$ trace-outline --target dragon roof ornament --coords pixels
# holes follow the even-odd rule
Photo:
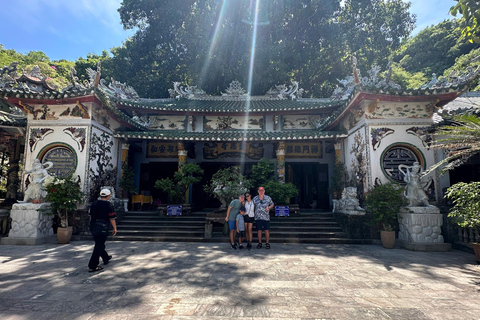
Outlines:
[[[378,66],[374,66],[367,72],[369,76],[367,77],[362,77],[360,71],[357,67],[357,62],[356,58],[352,55],[353,71],[353,76],[349,76],[342,80],[338,80],[344,87],[337,87],[334,91],[331,98],[334,100],[346,100],[357,87],[369,88],[387,90],[392,90],[399,91],[403,88],[399,85],[391,80],[392,70],[390,62],[387,67],[388,69],[386,74],[384,78],[379,79],[379,74],[382,69]]]
[[[95,80],[93,81],[93,85],[98,82],[98,88],[107,94],[121,99],[128,100],[137,100],[140,98],[134,88],[130,86],[115,80],[112,78],[110,84],[106,85],[105,79],[102,79],[97,82],[99,78],[96,73],[91,72],[89,74],[90,80],[90,84],[92,80],[92,77],[95,76]]]
[[[468,66],[464,72],[453,71],[446,77],[440,77],[438,80],[435,73],[432,74],[432,80],[425,84],[420,86],[419,89],[432,89],[447,88],[453,86],[462,85],[476,77],[480,72],[480,65],[474,70],[472,66]]]
[[[277,85],[273,88],[269,89],[265,96],[268,96],[273,97],[281,99],[286,99],[290,97],[293,101],[297,98],[301,98],[304,92],[304,88],[299,88],[299,83],[296,81],[292,81],[292,85],[288,86],[284,84],[282,85]]]
[[[186,87],[182,86],[180,82],[174,82],[174,88],[168,90],[170,97],[176,99],[185,98],[189,98],[202,97],[206,95],[205,91],[204,91],[200,89],[196,87],[198,86],[191,86],[187,84]]]

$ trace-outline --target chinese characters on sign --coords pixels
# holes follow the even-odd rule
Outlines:
[[[65,147],[54,147],[45,153],[42,159],[42,163],[51,162],[54,164],[48,171],[50,175],[55,176],[62,178],[67,176],[75,171],[77,165],[76,156],[73,151]]]
[[[234,158],[239,157],[243,154],[247,155],[251,159],[261,159],[263,156],[263,143],[230,142],[220,142],[218,143],[213,142],[209,143],[204,143],[203,154],[204,159],[230,158]]]
[[[178,147],[176,143],[171,143],[153,142],[149,142],[147,145],[147,158],[177,158],[178,156]]]
[[[309,143],[286,143],[286,149],[285,156],[289,158],[322,158],[323,156],[322,142],[313,142]]]

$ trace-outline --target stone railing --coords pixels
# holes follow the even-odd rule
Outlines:
[[[463,243],[467,244],[471,242],[480,242],[480,228],[459,228],[457,229],[458,235],[457,234],[459,243]]]

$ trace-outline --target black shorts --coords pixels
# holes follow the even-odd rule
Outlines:
[[[270,225],[269,222],[271,221],[263,220],[256,220],[256,227],[257,231],[264,230],[266,231],[269,230]]]
[[[250,217],[247,215],[245,215],[244,218],[244,222],[247,223],[253,223],[254,221],[254,217]]]

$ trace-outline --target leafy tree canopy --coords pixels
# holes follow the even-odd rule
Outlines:
[[[451,7],[450,12],[455,17],[459,12],[463,17],[464,24],[462,31],[462,38],[464,38],[470,42],[480,43],[480,2],[475,0],[454,0],[458,2],[457,4]]]
[[[228,1],[208,0],[203,1],[185,0],[180,7],[175,0],[124,0],[119,11],[125,29],[138,28],[136,34],[120,48],[112,49],[114,64],[121,66],[126,77],[134,80],[133,84],[141,96],[156,97],[165,96],[173,81],[181,81],[196,85],[210,93],[218,93],[226,88],[231,81],[237,79],[246,87],[248,82],[250,61],[254,61],[251,94],[263,94],[274,84],[287,84],[295,78],[308,91],[307,95],[318,96],[328,95],[337,83],[336,79],[344,77],[350,70],[345,62],[351,54],[356,54],[360,67],[370,67],[374,62],[385,67],[387,56],[399,46],[402,39],[408,36],[414,27],[415,17],[408,12],[410,4],[399,0],[363,0],[357,1],[321,0],[259,0],[262,19],[268,19],[270,24],[256,27],[243,21],[253,20],[248,13],[253,11],[249,6],[257,1],[232,0]],[[254,58],[252,51],[253,30],[257,30]]]

